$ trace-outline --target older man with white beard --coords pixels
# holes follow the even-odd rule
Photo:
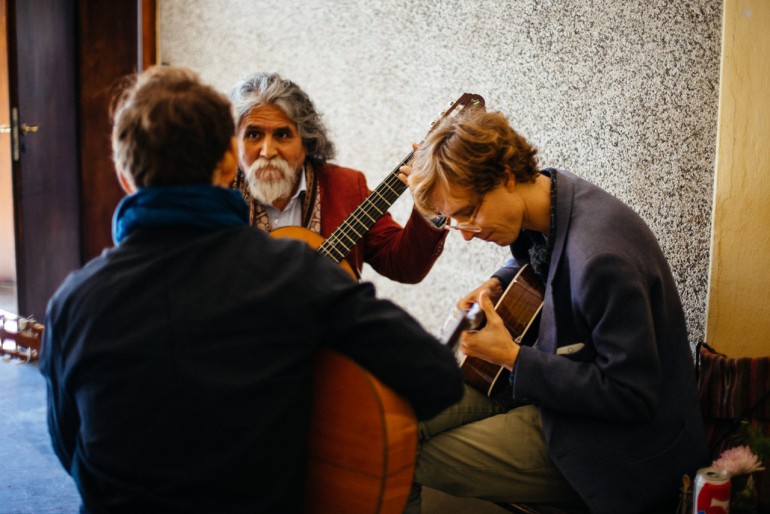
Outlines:
[[[240,189],[250,206],[250,224],[268,232],[284,226],[301,226],[326,240],[370,194],[364,175],[359,171],[329,163],[335,156],[335,148],[318,113],[309,97],[299,86],[275,73],[256,73],[235,85],[229,94],[235,108],[240,170],[233,186]],[[414,209],[403,228],[386,211],[364,235],[357,232],[351,237],[359,240],[343,257],[358,276],[365,261],[383,276],[404,283],[417,283],[425,277],[442,251],[446,231],[430,222]]]

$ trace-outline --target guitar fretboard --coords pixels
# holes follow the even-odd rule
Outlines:
[[[376,222],[404,192],[407,187],[397,176],[402,165],[406,165],[412,157],[414,152],[410,152],[394,169],[387,177],[346,219],[317,250],[331,259],[335,262],[339,263],[361,239]]]

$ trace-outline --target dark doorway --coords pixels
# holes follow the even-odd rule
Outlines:
[[[157,0],[113,0],[106,2],[87,0],[0,0],[7,25],[3,38],[7,43],[8,64],[7,68],[9,124],[0,118],[0,125],[7,124],[13,151],[3,152],[0,157],[12,162],[12,212],[15,242],[15,277],[6,282],[19,291],[17,313],[43,321],[48,299],[68,274],[112,244],[110,226],[112,212],[123,195],[114,175],[109,142],[110,125],[108,108],[113,88],[121,78],[156,62],[155,25]]]
[[[13,181],[18,309],[21,314],[42,320],[48,299],[67,274],[81,264],[80,251],[79,180],[78,167],[76,53],[76,0],[6,0],[8,4],[7,35]]]

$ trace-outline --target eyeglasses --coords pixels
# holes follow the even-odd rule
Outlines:
[[[482,197],[476,206],[468,222],[458,222],[454,225],[451,224],[451,218],[447,218],[446,222],[443,226],[444,229],[450,230],[454,230],[471,233],[479,233],[482,231],[482,227],[475,223],[473,223],[483,202],[484,196]]]

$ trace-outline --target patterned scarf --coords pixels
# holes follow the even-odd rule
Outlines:
[[[113,219],[113,237],[115,244],[119,244],[136,229],[140,227],[190,227],[210,229],[242,225],[247,225],[247,206],[237,191],[204,184],[202,185],[170,186],[162,186],[142,188],[122,200],[116,209]]]
[[[322,190],[320,185],[315,179],[315,171],[310,162],[306,161],[304,166],[307,191],[300,194],[302,205],[302,226],[320,235],[321,225],[321,196]],[[239,170],[233,187],[238,189],[249,206],[249,224],[270,233],[273,229],[269,221],[269,217],[262,204],[251,196],[244,172]]]

